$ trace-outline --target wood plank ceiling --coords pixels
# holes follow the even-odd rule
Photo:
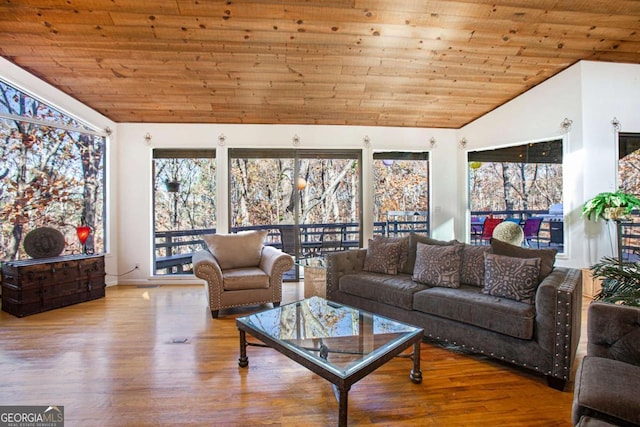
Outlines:
[[[140,0],[2,0],[0,4],[0,55],[118,122],[327,124],[449,128],[459,128],[540,83],[579,60],[640,63],[640,0],[290,0],[286,1]]]

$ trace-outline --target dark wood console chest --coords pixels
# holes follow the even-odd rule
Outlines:
[[[21,317],[69,305],[100,298],[105,296],[105,272],[104,255],[72,255],[50,258],[2,262],[2,309],[7,312],[16,316]]]

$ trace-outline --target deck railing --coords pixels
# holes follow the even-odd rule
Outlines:
[[[301,257],[310,257],[332,252],[362,247],[360,240],[360,227],[358,223],[320,223],[316,224],[299,224],[299,239],[296,248],[296,240],[293,225],[263,225],[239,227],[232,228],[231,233],[250,230],[268,230],[266,243],[293,255],[299,252]],[[192,253],[207,246],[201,236],[216,233],[216,228],[204,229],[155,232],[155,264],[156,274],[183,274],[192,272]],[[374,235],[395,236],[400,236],[413,231],[428,234],[428,221],[396,220],[378,222],[374,223]]]
[[[295,247],[294,225],[265,225],[232,228],[232,232],[247,230],[268,230],[266,243],[293,255],[298,251],[302,257],[316,256],[324,253],[362,247],[360,240],[360,227],[358,223],[299,224],[299,248]],[[155,262],[156,274],[184,274],[192,271],[192,253],[206,247],[202,235],[216,233],[216,228],[204,229],[157,232],[155,242]],[[374,236],[401,236],[411,232],[430,234],[428,221],[409,221],[392,220],[375,222],[373,230]],[[635,213],[630,221],[623,222],[622,247],[624,260],[638,261],[640,257],[640,214]],[[540,231],[541,245],[552,246],[562,250],[564,242],[562,232],[563,222],[545,219]],[[472,212],[472,216],[516,217],[523,220],[530,216],[545,215],[548,211],[536,210],[534,211],[495,211],[491,212],[479,211]]]

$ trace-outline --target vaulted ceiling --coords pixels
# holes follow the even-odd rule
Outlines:
[[[462,127],[580,60],[640,63],[640,0],[290,0],[286,1],[140,0],[2,0],[0,4],[0,55],[117,122],[328,124],[450,128]]]

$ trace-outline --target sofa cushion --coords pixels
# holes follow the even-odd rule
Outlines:
[[[265,289],[269,288],[269,276],[264,271],[259,268],[253,267],[248,268],[228,269],[223,272],[223,286],[225,291],[256,289]]]
[[[417,282],[432,286],[439,286],[452,288],[456,288],[460,286],[460,270],[461,254],[463,249],[463,245],[459,244],[443,246],[417,243],[416,260],[412,279]]]
[[[415,233],[410,233],[408,243],[408,252],[407,261],[403,268],[399,271],[406,274],[413,274],[416,258],[417,243],[421,243],[433,245],[441,245],[439,246],[452,245],[459,242],[455,240],[447,241],[442,241],[430,238],[428,236]]]
[[[485,279],[482,292],[489,295],[506,298],[530,304],[534,304],[540,267],[540,258],[518,258],[485,253]]]
[[[533,335],[535,316],[535,308],[530,305],[506,299],[501,299],[482,293],[479,287],[462,284],[459,289],[445,288],[431,288],[418,292],[414,296],[414,309],[425,313],[465,323],[521,339],[531,339]]]
[[[261,253],[264,240],[267,236],[268,230],[242,232],[235,234],[220,234],[204,235],[203,239],[206,243],[209,250],[216,259],[222,270],[235,268],[256,267],[260,264]]]
[[[496,239],[491,239],[491,252],[498,255],[520,258],[540,258],[541,260],[540,270],[538,278],[538,282],[540,282],[552,272],[555,262],[555,258],[557,253],[557,249],[530,249],[512,245]]]
[[[402,241],[397,239],[391,240],[385,237],[380,237],[368,240],[368,245],[364,262],[363,270],[369,272],[381,273],[385,274],[396,275],[398,271],[398,264],[402,247]]]
[[[485,265],[484,254],[490,250],[490,246],[480,246],[465,244],[464,245],[461,262],[460,277],[460,283],[482,287],[484,283]]]
[[[360,272],[362,273],[348,274],[341,277],[339,283],[339,290],[345,293],[358,296],[367,299],[411,310],[413,305],[413,296],[416,292],[429,288],[425,285],[421,284],[412,281],[410,276],[403,274],[394,276],[376,273]]]
[[[640,378],[640,366],[633,365],[617,361],[612,359],[589,356],[585,356],[576,375],[573,408],[574,419],[578,419],[582,416],[590,416],[603,419],[618,425],[618,420],[622,420],[629,424],[640,425],[640,413],[639,409],[640,401],[637,391]]]

